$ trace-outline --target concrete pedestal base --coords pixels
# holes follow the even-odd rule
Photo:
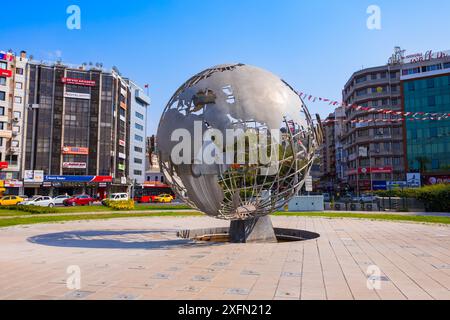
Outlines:
[[[230,227],[230,241],[233,243],[276,243],[277,239],[275,233],[271,220],[269,216],[248,220],[242,221],[232,221]]]

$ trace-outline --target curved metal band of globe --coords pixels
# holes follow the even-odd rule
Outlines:
[[[191,207],[216,218],[230,220],[249,220],[266,216],[285,206],[304,184],[305,178],[309,173],[323,135],[321,124],[314,126],[312,118],[300,95],[286,82],[261,69],[241,64],[233,64],[218,66],[201,72],[190,79],[178,89],[165,108],[158,131],[158,140],[160,147],[160,166],[168,184],[172,187],[174,192]],[[271,166],[259,164],[200,166],[198,170],[193,160],[190,164],[175,165],[171,158],[170,153],[169,129],[176,124],[191,130],[193,121],[200,121],[205,129],[213,128],[221,131],[232,128],[246,129],[244,131],[266,132],[274,128],[283,133],[280,146],[274,142],[274,137],[269,135],[270,144],[266,145],[272,150],[278,150],[277,166],[278,170],[275,175],[263,174]],[[246,158],[254,146],[250,146],[250,141],[244,151]],[[206,175],[201,172],[206,169],[213,171]]]

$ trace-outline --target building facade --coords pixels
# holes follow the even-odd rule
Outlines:
[[[143,184],[146,180],[146,137],[147,109],[151,103],[150,99],[139,86],[129,79],[128,83],[130,87],[131,99],[130,106],[129,139],[129,166],[128,173],[130,178],[134,184]]]
[[[369,108],[370,111],[358,110],[348,106],[345,111],[346,115],[341,139],[343,150],[343,161],[345,169],[344,180],[352,190],[358,192],[372,190],[372,186],[375,181],[382,181],[405,180],[405,176],[402,127],[402,122],[385,122],[372,120],[388,120],[392,117],[388,114],[379,113],[378,109],[385,109],[400,111],[402,104],[400,85],[401,64],[393,63],[384,66],[365,69],[354,73],[345,86],[343,92],[343,100],[346,105],[351,106],[355,105]],[[360,123],[353,123],[352,120],[365,121]]]
[[[23,185],[21,178],[21,170],[23,141],[22,136],[24,129],[24,115],[26,100],[25,92],[27,83],[26,72],[27,64],[28,60],[25,52],[21,52],[20,55],[16,56],[9,52],[0,52],[0,170],[0,189],[4,192],[8,192],[12,194],[19,194]]]
[[[419,172],[424,174],[424,183],[432,183],[450,181],[449,163],[450,155],[450,131],[448,119],[430,120],[398,119],[403,117],[395,113],[417,115],[450,114],[449,78],[450,70],[450,52],[437,52],[429,51],[424,54],[416,54],[405,56],[404,51],[398,47],[387,65],[365,69],[354,73],[345,86],[343,92],[343,106],[339,107],[326,121],[325,149],[327,150],[322,180],[328,181],[333,180],[337,182],[333,191],[337,192],[347,190],[362,192],[387,187],[389,181],[407,183],[407,173],[415,173]],[[335,170],[329,166],[330,158],[336,162]],[[379,109],[390,110],[385,112]]]
[[[450,52],[443,52],[434,56],[429,56],[429,60],[410,63],[404,67],[402,73],[403,111],[415,114],[425,114],[424,118],[430,118],[434,120],[412,121],[406,121],[404,128],[405,144],[405,162],[407,172],[422,174],[423,184],[433,184],[441,182],[450,182],[450,119],[437,119],[444,114],[450,114]]]

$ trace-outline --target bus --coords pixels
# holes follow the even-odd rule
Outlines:
[[[135,195],[134,200],[138,203],[150,203],[154,202],[154,198],[160,195],[164,194],[168,194],[176,198],[175,194],[169,186],[163,183],[157,182],[145,182],[144,185],[140,186],[135,189]]]

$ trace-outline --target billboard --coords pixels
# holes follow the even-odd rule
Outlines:
[[[61,81],[66,84],[73,85],[86,86],[90,87],[94,87],[96,84],[96,82],[91,80],[78,79],[74,78],[70,78],[64,77]]]
[[[87,163],[83,162],[64,162],[63,164],[63,168],[70,169],[86,169],[87,167]]]
[[[27,183],[42,183],[44,180],[44,171],[40,170],[25,170],[24,173],[24,182]]]
[[[71,98],[80,99],[89,100],[91,99],[91,95],[89,94],[81,93],[71,92],[67,92],[63,95],[67,98]]]
[[[6,77],[10,78],[8,77],[12,77],[12,71],[10,70],[0,69],[0,76]]]
[[[407,173],[407,179],[408,187],[415,188],[420,188],[421,186],[421,174],[419,173]]]
[[[84,147],[63,147],[62,149],[62,153],[65,155],[89,155],[89,149]]]

